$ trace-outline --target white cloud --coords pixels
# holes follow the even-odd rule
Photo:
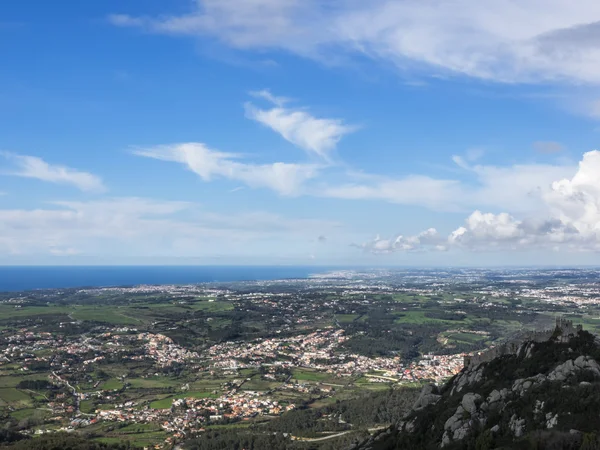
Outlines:
[[[329,62],[349,54],[365,55],[377,60],[390,61],[406,72],[426,72],[430,74],[458,74],[482,79],[509,82],[565,81],[576,83],[600,83],[600,4],[594,0],[580,0],[576,7],[563,0],[500,0],[492,3],[475,0],[436,0],[425,2],[418,0],[374,0],[367,2],[344,0],[325,2],[313,0],[197,0],[189,13],[176,16],[155,18],[114,15],[108,18],[114,25],[143,27],[151,32],[180,35],[213,37],[232,47],[240,49],[280,49]]]
[[[398,235],[390,239],[383,239],[379,236],[369,242],[362,244],[354,244],[353,246],[360,248],[367,252],[375,254],[386,254],[396,252],[438,251],[443,251],[447,249],[444,240],[434,228],[431,228],[413,236],[408,236]]]
[[[553,181],[573,173],[575,168],[570,166],[545,164],[524,164],[504,167],[480,164],[471,166],[467,160],[474,160],[480,157],[479,153],[468,154],[466,158],[454,157],[455,161],[463,171],[460,178],[438,178],[422,175],[408,175],[398,178],[365,174],[354,175],[355,182],[343,182],[335,183],[317,178],[327,172],[326,167],[314,164],[292,163],[253,164],[242,162],[241,155],[213,150],[201,143],[183,143],[134,150],[136,155],[182,164],[206,181],[222,178],[240,182],[251,188],[267,188],[285,196],[305,195],[352,200],[380,200],[397,204],[420,206],[439,211],[467,211],[476,208],[507,208],[514,212],[537,210],[544,206],[543,197],[549,190]],[[345,179],[353,174],[347,173]]]
[[[81,254],[81,251],[73,248],[68,247],[66,248],[60,248],[50,247],[49,250],[50,254],[54,255],[55,256],[73,256]]]
[[[500,208],[508,208],[513,211],[527,211],[538,209],[543,203],[542,198],[544,193],[549,191],[553,181],[573,173],[576,168],[565,165],[537,164],[523,164],[508,166],[479,165],[471,166],[465,157],[454,156],[453,160],[463,171],[458,178],[435,178],[423,175],[408,175],[401,178],[393,178],[362,175],[360,182],[337,185],[329,185],[314,191],[314,195],[345,199],[376,199],[398,204],[423,206],[438,211],[462,211],[485,207]]]
[[[579,164],[579,168],[573,179],[563,179],[552,184],[552,190],[546,193],[544,198],[550,209],[552,214],[566,224],[574,227],[581,235],[596,239],[600,238],[600,151],[593,151],[585,154]]]
[[[555,218],[544,220],[518,220],[506,213],[494,214],[476,211],[466,219],[465,225],[452,232],[448,239],[449,246],[466,248],[470,250],[524,250],[552,248],[558,245],[566,245],[567,249],[580,250],[582,244],[587,244],[587,239],[573,226]]]
[[[460,182],[456,180],[437,179],[426,176],[416,175],[410,175],[400,179],[391,179],[383,177],[375,177],[374,181],[370,183],[345,184],[337,186],[329,186],[314,192],[315,195],[334,198],[359,200],[376,199],[387,201],[391,203],[422,206],[439,210],[452,210],[460,208],[461,197],[463,190]]]
[[[142,18],[136,18],[123,14],[112,14],[108,16],[108,20],[113,24],[117,26],[142,26],[146,23]]]
[[[106,189],[101,179],[97,176],[90,173],[81,171],[60,165],[49,164],[39,157],[22,155],[8,152],[0,152],[0,155],[7,159],[15,167],[4,173],[11,175],[36,179],[59,184],[65,184],[72,185],[83,191],[104,192]]]
[[[264,90],[253,94],[266,100],[276,105],[268,109],[261,109],[250,103],[246,103],[245,108],[247,117],[260,123],[270,128],[289,142],[298,147],[321,158],[329,159],[331,151],[333,151],[343,136],[355,130],[357,128],[345,124],[341,119],[317,118],[303,110],[286,108],[282,106],[289,100],[281,97],[275,97],[269,91]]]
[[[276,96],[272,94],[269,90],[265,89],[258,91],[252,91],[248,93],[255,98],[260,98],[265,100],[278,106],[282,106],[290,101],[290,99],[286,97]]]
[[[507,250],[556,249],[572,251],[600,251],[600,176],[600,151],[592,151],[585,154],[574,176],[555,181],[542,189],[539,196],[544,208],[537,215],[529,214],[523,219],[518,219],[508,213],[483,213],[477,210],[466,219],[465,224],[452,232],[447,239],[444,248],[459,248],[478,251]],[[397,251],[410,251],[431,249],[431,245],[414,237],[407,240],[407,245],[399,238],[392,240],[377,239],[360,247],[375,253],[387,253]],[[516,181],[509,178],[508,183]]]
[[[182,143],[134,150],[136,155],[167,161],[177,162],[182,164],[206,181],[219,177],[243,182],[248,186],[254,188],[267,188],[286,196],[298,195],[304,183],[308,180],[316,176],[319,168],[315,165],[309,164],[298,164],[277,162],[270,164],[251,164],[239,162],[240,156],[236,154],[220,152],[209,148],[201,143]]]
[[[303,254],[307,243],[314,239],[315,234],[340,230],[341,224],[325,220],[288,218],[265,212],[248,212],[224,214],[207,211],[192,203],[175,201],[163,201],[139,198],[112,198],[103,200],[83,202],[77,201],[57,201],[42,209],[0,209],[0,255],[35,255],[42,254],[58,256],[89,255],[109,255],[117,259],[124,256],[162,255],[167,256],[202,256],[218,254],[240,255],[245,253],[263,256],[273,242],[279,242],[282,255],[295,249]]]
[[[476,180],[476,184],[463,185],[463,193],[464,205],[468,207],[487,207],[507,209],[514,212],[525,212],[544,207],[542,198],[544,194],[550,190],[553,181],[570,175],[575,172],[576,167],[569,165],[535,164],[516,164],[511,166],[476,165],[468,168]]]

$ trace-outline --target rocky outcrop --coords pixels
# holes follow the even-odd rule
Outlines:
[[[457,408],[455,412],[444,424],[444,432],[440,446],[443,447],[454,441],[462,439],[470,433],[474,425],[479,424],[484,424],[486,420],[485,415],[485,409],[481,408],[483,404],[481,395],[474,393],[467,393],[462,398],[461,403]]]
[[[524,395],[526,391],[530,389],[531,387],[536,386],[540,384],[546,380],[545,376],[541,374],[533,376],[526,379],[519,379],[515,380],[512,386],[512,391],[522,396]]]
[[[508,394],[508,389],[504,388],[499,391],[494,389],[489,395],[486,401],[488,405],[492,406],[494,405],[498,405],[500,401],[501,402],[505,400]]]
[[[433,384],[429,384],[424,386],[418,398],[413,407],[414,410],[419,410],[437,402],[442,397],[438,393],[437,387]]]
[[[586,356],[582,355],[574,360],[570,359],[555,368],[547,377],[548,380],[555,381],[563,381],[567,379],[577,372],[583,370],[590,370],[595,376],[600,377],[600,367],[596,361]]]
[[[513,433],[515,437],[521,437],[523,434],[525,430],[525,419],[518,418],[516,414],[515,413],[511,418],[509,423],[509,427]]]
[[[503,354],[500,358],[466,367],[446,385],[438,388],[430,384],[423,388],[411,412],[395,425],[393,434],[387,433],[369,440],[371,447],[358,447],[362,450],[387,450],[397,448],[425,449],[438,448],[461,448],[477,441],[512,449],[511,442],[536,442],[539,449],[555,438],[568,441],[572,448],[580,448],[584,436],[595,434],[600,405],[600,348],[591,334],[582,331],[574,340],[553,339],[547,342],[527,342],[517,347],[512,354]]]
[[[527,378],[515,379],[510,389],[504,388],[500,390],[495,389],[491,391],[485,400],[479,394],[471,392],[464,394],[453,415],[446,420],[440,447],[444,447],[455,441],[463,439],[470,433],[475,425],[485,425],[491,410],[502,410],[510,401],[523,396],[531,389],[549,381],[566,381],[580,371],[589,370],[598,378],[600,378],[600,365],[592,358],[582,355],[575,359],[570,359],[556,366],[548,375],[540,374]],[[466,369],[455,378],[451,391],[451,395],[458,393],[482,381],[484,365]],[[559,419],[558,414],[549,413],[543,414],[545,402],[537,399],[534,408],[534,414],[544,421],[547,429],[555,428]],[[508,425],[515,438],[523,436],[526,430],[526,420],[513,413]],[[534,343],[520,347],[519,352],[524,359],[530,359],[534,349]],[[497,431],[500,427],[496,424],[490,428]],[[436,397],[435,402],[440,400]],[[585,385],[586,381],[580,384]]]
[[[460,373],[455,379],[453,383],[451,394],[452,395],[456,392],[461,392],[464,388],[475,384],[481,381],[483,373],[483,367],[485,366],[481,365],[476,367],[467,369]]]
[[[512,391],[522,396],[531,388],[539,385],[547,381],[565,381],[581,371],[588,370],[592,372],[596,377],[600,378],[600,365],[593,359],[583,355],[574,360],[570,359],[554,368],[548,375],[539,374],[525,379],[518,379],[513,382]]]
[[[550,429],[556,426],[558,422],[558,414],[554,414],[554,415],[550,412],[548,413],[547,413],[545,417],[546,419],[546,428]]]

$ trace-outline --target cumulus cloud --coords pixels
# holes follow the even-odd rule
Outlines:
[[[540,214],[519,219],[508,213],[484,213],[478,210],[469,215],[464,224],[455,230],[440,244],[438,234],[428,230],[426,236],[436,238],[432,241],[421,239],[422,234],[407,239],[400,236],[388,240],[378,238],[359,247],[374,253],[389,253],[399,251],[406,251],[459,248],[476,251],[507,250],[556,249],[575,251],[600,251],[600,172],[600,151],[591,151],[584,155],[574,176],[554,181],[544,188],[540,196],[544,209]]]
[[[544,198],[550,209],[552,214],[566,224],[573,226],[581,235],[596,239],[600,236],[600,151],[593,151],[585,154],[574,177],[570,179],[564,179],[554,182],[551,189]]]
[[[274,96],[267,90],[253,92],[254,96],[262,98],[273,104],[273,108],[262,109],[249,102],[245,106],[247,117],[266,126],[282,136],[285,140],[302,149],[321,158],[329,159],[330,153],[337,145],[343,136],[355,130],[357,128],[347,125],[340,119],[318,118],[303,110],[287,108],[283,106],[289,99]]]
[[[378,236],[371,241],[361,244],[353,244],[353,246],[363,249],[365,251],[376,254],[386,254],[396,252],[410,252],[431,250],[440,251],[446,250],[446,246],[444,240],[434,228],[431,228],[413,236],[408,236],[398,235],[390,239],[384,239]]]
[[[507,213],[493,214],[476,211],[467,218],[465,225],[452,232],[448,239],[448,246],[460,247],[472,250],[530,250],[534,248],[552,248],[558,245],[566,244],[574,248],[579,244],[583,244],[585,240],[572,225],[564,223],[558,219],[551,219],[538,221],[532,220],[517,220]]]
[[[375,0],[368,2],[349,0],[326,2],[315,0],[196,0],[187,14],[158,17],[137,17],[120,14],[110,16],[109,20],[116,26],[141,27],[152,32],[174,35],[213,37],[234,48],[248,50],[279,49],[328,62],[354,54],[394,63],[404,71],[462,75],[501,82],[527,82],[555,81],[600,83],[600,48],[597,38],[600,32],[600,4],[594,0],[580,0],[576,8],[562,0],[501,0],[491,3],[474,0],[429,1],[411,0]]]
[[[101,179],[97,176],[90,173],[77,170],[65,166],[50,164],[38,157],[33,156],[21,155],[9,152],[0,152],[0,156],[4,157],[12,166],[5,174],[36,179],[54,183],[71,185],[83,191],[100,192],[104,192],[106,189]]]
[[[240,155],[213,150],[201,143],[181,143],[133,150],[135,155],[180,163],[201,177],[204,181],[209,181],[215,178],[224,178],[242,182],[253,188],[268,188],[282,195],[288,196],[297,195],[306,181],[316,176],[319,167],[312,164],[301,164],[277,162],[270,164],[253,164],[240,162]]]

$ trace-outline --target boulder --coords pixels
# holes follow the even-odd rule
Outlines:
[[[493,390],[488,397],[487,401],[490,405],[503,399],[499,391],[497,390]]]
[[[450,391],[452,396],[455,392],[460,392],[466,387],[480,382],[482,378],[483,369],[484,368],[480,365],[474,368],[469,368],[460,373],[454,381],[452,390]]]
[[[583,369],[585,366],[586,360],[585,356],[582,355],[575,359],[574,364],[576,366],[581,369]]]
[[[525,419],[519,419],[515,413],[511,418],[509,423],[509,427],[512,431],[515,437],[520,437],[523,435],[525,427]]]
[[[434,384],[429,384],[424,386],[418,398],[413,406],[413,410],[419,410],[424,408],[432,404],[437,403],[442,396],[437,394],[437,388]]]
[[[547,413],[546,416],[546,428],[550,429],[551,428],[555,427],[558,423],[558,414]]]
[[[461,406],[472,416],[476,414],[478,407],[479,402],[480,404],[481,396],[478,394],[472,393],[468,393],[463,396],[461,403]]]

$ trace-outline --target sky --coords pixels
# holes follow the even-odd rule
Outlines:
[[[29,0],[5,0],[0,7],[0,264],[237,264],[469,266],[512,265],[595,265],[600,263],[600,105],[600,2],[580,0],[576,9],[566,0],[371,0],[105,0],[100,2]]]

